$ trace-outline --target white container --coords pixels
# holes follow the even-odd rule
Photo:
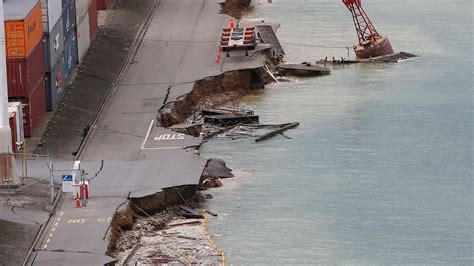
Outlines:
[[[83,21],[85,17],[88,12],[89,6],[89,0],[75,0],[76,14],[76,23],[79,24]]]
[[[23,144],[24,138],[24,134],[23,117],[22,106],[21,102],[9,102],[9,112],[13,112],[16,113],[16,122],[17,130],[16,128],[17,136],[17,142],[21,145]]]
[[[41,0],[42,12],[43,32],[47,33],[51,31],[54,27],[60,18],[62,13],[62,0]]]
[[[89,48],[90,44],[90,36],[89,19],[89,15],[87,12],[86,15],[82,21],[78,24],[77,31],[78,53],[78,63],[82,63],[83,59]],[[89,1],[87,0],[83,0],[87,2]]]

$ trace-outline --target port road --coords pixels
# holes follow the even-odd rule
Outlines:
[[[105,254],[107,249],[107,236],[111,220],[117,208],[129,198],[138,198],[153,194],[169,187],[197,184],[206,161],[195,154],[189,147],[198,147],[201,143],[203,138],[184,135],[160,126],[157,122],[158,110],[166,103],[171,102],[191,91],[196,80],[220,74],[224,71],[261,67],[265,62],[263,56],[245,57],[243,53],[234,53],[229,57],[224,57],[220,63],[216,64],[219,41],[222,30],[229,22],[229,16],[220,14],[219,0],[162,0],[157,2],[151,18],[146,26],[146,31],[137,50],[130,51],[133,55],[105,105],[97,121],[92,127],[89,138],[81,155],[82,166],[87,171],[88,164],[97,166],[98,162],[104,161],[98,173],[88,173],[91,179],[91,197],[85,208],[75,208],[75,203],[68,194],[49,222],[33,256],[33,265],[94,265],[103,264],[115,260]]]

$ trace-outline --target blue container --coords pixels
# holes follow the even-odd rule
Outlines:
[[[64,48],[64,60],[62,69],[63,69],[64,82],[65,82],[66,86],[70,80],[71,76],[77,65],[77,39],[75,35],[72,35],[66,42]]]
[[[65,90],[65,85],[63,72],[63,68],[64,60],[62,56],[56,64],[51,70],[51,71],[46,73],[45,82],[46,80],[46,96],[47,110],[50,111],[54,110],[54,109]]]
[[[76,29],[76,15],[75,2],[73,1],[65,1],[67,2],[65,6],[63,4],[63,12],[62,16],[63,22],[63,28],[64,42],[66,42],[72,36],[70,35],[75,35]]]
[[[58,21],[55,25],[52,30],[48,33],[44,34],[44,39],[43,37],[45,52],[45,58],[46,70],[49,71],[55,66],[57,62],[63,55],[64,48],[63,25],[63,21],[60,17]]]
[[[72,2],[73,2],[74,4],[75,0],[61,0],[62,4],[63,11],[69,3]],[[81,1],[87,1],[85,0],[78,0]]]

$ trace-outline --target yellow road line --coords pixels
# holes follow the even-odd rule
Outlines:
[[[202,222],[202,228],[205,234],[206,238],[210,244],[213,249],[220,253],[221,257],[221,264],[224,266],[226,265],[226,258],[225,254],[222,250],[217,247],[212,239],[209,235],[206,225],[207,225],[208,220],[207,216],[204,216],[205,218],[204,222]]]

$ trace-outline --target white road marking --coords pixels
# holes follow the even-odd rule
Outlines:
[[[155,120],[152,120],[149,127],[148,131],[145,138],[142,143],[141,148],[143,150],[145,146],[147,140],[152,129],[152,128],[154,121]]]
[[[162,134],[159,136],[154,138],[155,141],[165,141],[180,140],[184,140],[185,138],[185,134]]]

